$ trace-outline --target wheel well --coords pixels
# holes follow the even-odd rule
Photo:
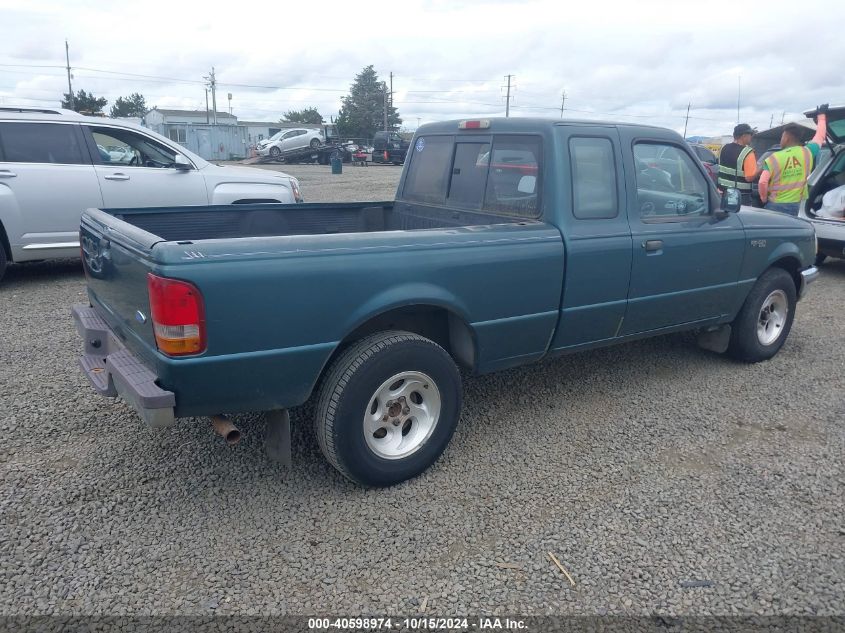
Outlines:
[[[771,265],[772,268],[781,268],[791,275],[795,285],[796,293],[801,287],[800,261],[793,257],[785,257],[778,260]]]
[[[351,344],[372,333],[390,330],[408,331],[430,339],[445,349],[460,366],[470,369],[474,368],[476,359],[476,346],[472,331],[463,319],[446,309],[436,306],[416,305],[394,309],[374,317],[364,323],[348,334],[334,352],[325,367],[329,367],[336,357]]]
[[[0,247],[5,251],[6,257],[7,262],[12,262],[12,254],[9,240],[2,222],[0,222]]]

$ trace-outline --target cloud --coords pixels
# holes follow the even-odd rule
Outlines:
[[[6,102],[57,103],[66,89],[63,74],[65,37],[70,43],[75,86],[114,99],[132,92],[142,92],[153,105],[203,108],[205,101],[204,78],[214,65],[218,81],[218,109],[226,109],[230,91],[234,113],[244,119],[278,119],[284,111],[314,105],[326,116],[335,114],[356,73],[371,63],[385,80],[394,72],[394,100],[406,124],[467,116],[504,114],[504,75],[514,75],[512,116],[560,116],[561,92],[566,91],[567,116],[644,122],[683,130],[687,104],[691,104],[689,134],[722,134],[736,123],[737,78],[741,76],[741,118],[762,129],[784,111],[793,116],[821,101],[845,102],[838,60],[845,58],[845,41],[833,19],[842,0],[821,0],[809,8],[784,0],[753,1],[742,6],[743,20],[726,20],[737,8],[723,1],[702,5],[665,0],[568,4],[548,0],[471,2],[467,0],[409,0],[399,3],[378,0],[367,4],[325,0],[316,12],[291,11],[288,4],[272,1],[218,7],[150,0],[141,7],[117,3],[45,1],[24,6],[0,0],[3,21],[0,25],[0,97]],[[58,66],[54,68],[32,68],[25,64]]]

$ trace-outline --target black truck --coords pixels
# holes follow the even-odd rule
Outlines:
[[[398,132],[392,131],[380,131],[375,134],[373,142],[373,150],[372,159],[374,163],[390,163],[398,165],[403,164],[410,146],[410,142],[402,138]]]

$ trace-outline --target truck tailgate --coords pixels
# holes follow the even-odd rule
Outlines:
[[[156,346],[150,311],[147,283],[147,275],[152,269],[151,250],[161,239],[99,210],[90,209],[82,215],[80,236],[83,264],[87,280],[89,301],[101,318],[108,324],[115,336],[134,353],[152,365],[154,359]]]

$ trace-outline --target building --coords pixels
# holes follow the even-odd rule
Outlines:
[[[248,148],[245,128],[240,127],[236,116],[223,112],[217,112],[217,124],[214,123],[214,115],[204,110],[185,110],[152,108],[144,117],[144,125],[178,143],[207,160],[225,160],[238,159],[247,156]]]

